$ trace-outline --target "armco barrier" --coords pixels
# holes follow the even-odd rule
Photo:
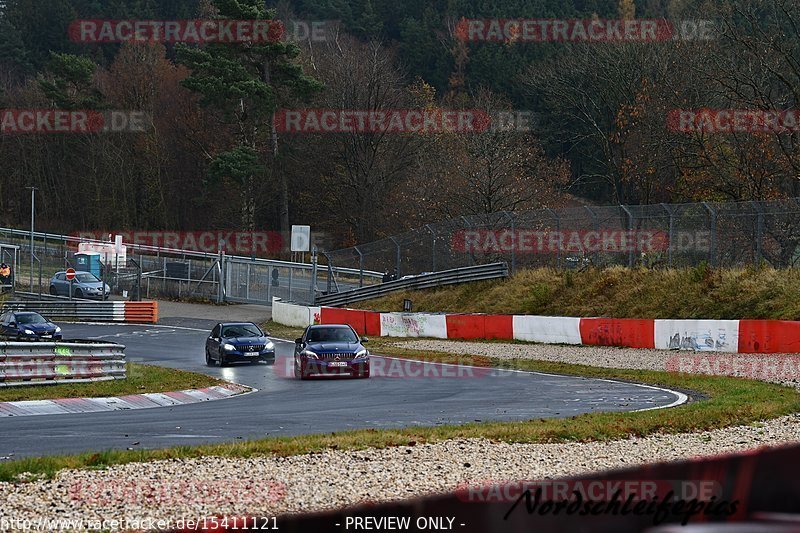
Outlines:
[[[2,310],[35,311],[50,319],[65,320],[111,322],[158,323],[158,305],[156,301],[144,302],[110,301],[91,301],[87,300],[73,301],[21,301],[7,302],[3,304]]]
[[[119,344],[107,343],[92,343],[80,341],[76,342],[0,342],[0,387],[27,385],[38,385],[71,382],[99,381],[115,379],[122,379],[126,377],[125,347]]]
[[[425,337],[449,339],[502,339],[544,343],[573,344],[736,353],[800,353],[800,321],[762,320],[670,320],[560,317],[511,315],[404,313],[380,313],[369,311],[322,307],[309,307],[275,301],[273,308],[273,321],[300,328],[315,323],[329,324],[348,323],[360,334],[396,337]]]
[[[335,306],[346,305],[361,301],[378,298],[398,291],[428,289],[443,286],[487,280],[507,278],[509,274],[508,264],[503,263],[491,263],[493,264],[476,265],[406,277],[400,279],[363,287],[344,292],[327,294],[316,299],[317,303],[327,306]]]

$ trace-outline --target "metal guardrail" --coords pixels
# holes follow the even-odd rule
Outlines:
[[[509,276],[509,269],[507,263],[494,263],[490,264],[459,268],[414,276],[340,293],[325,295],[317,298],[316,305],[339,306],[351,303],[380,297],[393,292],[405,290],[417,290],[477,281],[505,278]]]
[[[126,362],[124,352],[125,346],[112,343],[93,343],[86,341],[74,342],[0,342],[0,387],[53,384],[71,382],[101,381],[126,378]]]
[[[26,300],[48,301],[57,302],[67,302],[72,301],[79,302],[88,302],[97,301],[90,299],[73,297],[71,301],[68,295],[66,296],[50,295],[46,293],[40,294],[36,292],[32,292],[16,291],[12,296]]]
[[[82,321],[157,323],[158,318],[158,308],[156,302],[95,301],[88,300],[58,301],[19,301],[5,302],[2,306],[2,313],[9,310],[26,311],[35,311],[50,319]]]

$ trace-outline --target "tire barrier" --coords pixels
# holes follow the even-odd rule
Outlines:
[[[540,343],[607,346],[707,352],[742,353],[800,353],[800,321],[768,320],[674,320],[554,317],[518,315],[448,314],[422,313],[388,313],[328,307],[308,307],[284,302],[276,298],[273,302],[273,320],[284,325],[302,327],[312,324],[349,324],[361,335],[400,337],[423,337],[465,340],[517,340]]]
[[[54,301],[17,301],[4,303],[2,307],[3,312],[8,310],[35,311],[49,319],[62,320],[108,322],[157,323],[158,319],[158,303],[154,301],[142,302],[114,301],[91,301],[87,300],[73,301]]]
[[[108,343],[94,343],[83,341],[76,342],[0,342],[0,387],[27,385],[41,385],[74,382],[90,382],[126,378],[126,363],[123,345]]]

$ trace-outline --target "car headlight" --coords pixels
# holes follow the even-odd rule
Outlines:
[[[308,350],[303,350],[305,351],[301,352],[301,355],[304,355],[312,359],[318,359],[318,358],[317,354],[312,351]]]
[[[275,348],[275,344],[271,341],[268,341],[265,346],[265,349],[268,350],[272,350]]]
[[[369,354],[367,349],[362,349],[355,354],[355,358],[358,359],[364,358],[368,357]]]
[[[59,333],[61,332],[61,328],[58,326],[56,326],[55,331],[55,333]]]
[[[29,335],[33,335],[35,334],[34,331],[33,331],[29,329],[25,329],[24,332],[24,334]]]
[[[228,343],[224,343],[226,344],[223,344],[223,349],[227,351],[235,351],[236,349],[234,345]]]

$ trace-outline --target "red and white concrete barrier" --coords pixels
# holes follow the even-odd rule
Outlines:
[[[419,337],[450,339],[501,339],[557,344],[575,344],[734,353],[800,353],[800,321],[764,320],[672,320],[588,318],[510,315],[408,313],[381,313],[370,311],[324,307],[310,307],[285,303],[276,298],[273,302],[273,320],[284,325],[303,327],[312,324],[350,324],[359,334],[368,336]]]

